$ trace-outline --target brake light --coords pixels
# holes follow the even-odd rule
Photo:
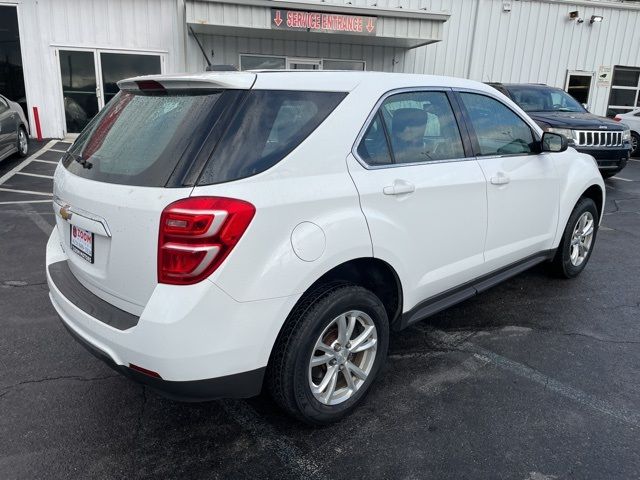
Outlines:
[[[615,115],[613,119],[615,121],[619,122],[623,119],[619,116],[621,115]]]
[[[213,273],[236,245],[246,230],[255,213],[255,206],[245,201],[221,197],[191,197],[171,203],[163,211],[160,219],[158,253],[158,283],[185,285],[197,283]]]

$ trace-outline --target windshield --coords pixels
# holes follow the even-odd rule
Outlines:
[[[571,96],[565,92],[559,89],[529,86],[508,86],[508,90],[513,100],[526,112],[578,112],[582,113],[586,112],[583,106]]]

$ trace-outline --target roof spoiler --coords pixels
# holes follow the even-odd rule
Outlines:
[[[196,89],[200,90],[243,89],[250,89],[255,82],[257,76],[253,73],[243,72],[207,72],[196,74],[162,75],[155,75],[136,77],[122,80],[118,82],[118,87],[122,90],[132,92],[160,92],[169,90],[178,91],[191,90]]]

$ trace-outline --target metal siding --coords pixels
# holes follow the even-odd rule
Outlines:
[[[364,60],[368,70],[408,72],[451,75],[484,81],[539,82],[564,88],[567,70],[583,70],[596,73],[600,65],[640,66],[640,8],[611,2],[580,4],[534,0],[511,1],[511,13],[502,12],[503,0],[377,0],[377,8],[447,12],[452,14],[447,22],[428,22],[404,18],[379,18],[379,34],[393,36],[442,37],[442,42],[409,50],[399,48],[341,43],[295,41],[202,35],[205,51],[215,51],[214,63],[238,64],[240,53],[271,54],[286,56]],[[38,106],[44,137],[58,137],[62,134],[64,119],[59,81],[59,69],[53,45],[99,48],[153,50],[166,52],[165,73],[203,70],[205,63],[195,41],[185,33],[185,22],[197,20],[215,23],[223,19],[226,24],[270,28],[270,11],[264,7],[224,5],[204,1],[190,2],[186,14],[184,0],[23,0],[18,6],[27,99],[30,106]],[[609,87],[597,87],[594,79],[591,102],[593,113],[605,114],[609,94]],[[326,4],[369,7],[372,0],[329,0]],[[568,21],[567,13],[577,9],[585,20],[583,24]],[[589,17],[595,14],[605,17],[602,23],[589,25]]]
[[[24,0],[17,6],[20,19],[20,35],[23,46],[23,57],[25,81],[29,106],[38,106],[43,137],[62,137],[64,123],[64,113],[62,109],[62,94],[60,89],[58,60],[54,55],[55,48],[65,48],[136,49],[166,52],[165,72],[185,70],[184,49],[184,17],[182,0],[50,0],[46,1]],[[33,126],[33,117],[31,107],[28,115]]]
[[[443,26],[443,41],[402,53],[403,71],[410,72],[459,76],[482,81],[525,82],[544,83],[563,88],[568,70],[583,70],[596,73],[601,65],[611,66],[616,65],[640,66],[640,18],[640,9],[607,2],[576,5],[568,3],[524,0],[511,2],[511,12],[502,12],[503,0],[442,0],[440,4],[435,0],[422,2],[419,7],[412,3],[411,8],[428,8],[432,11],[451,11],[451,17]],[[609,87],[597,87],[594,79],[590,109],[597,114],[605,115],[609,92]],[[586,22],[579,24],[568,20],[568,11],[578,10]],[[603,23],[589,25],[590,15],[603,15]],[[388,6],[388,2],[380,1],[378,6]]]

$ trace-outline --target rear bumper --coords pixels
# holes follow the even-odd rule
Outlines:
[[[296,296],[250,302],[237,302],[209,280],[190,286],[158,285],[139,318],[118,309],[86,290],[72,273],[60,274],[60,267],[66,266],[67,255],[62,248],[55,228],[47,245],[47,277],[51,301],[64,325],[76,339],[94,354],[119,372],[154,389],[171,398],[189,401],[208,400],[216,398],[244,398],[260,393],[264,373],[273,344],[284,320],[297,300]],[[160,378],[131,369],[131,364],[158,374]]]
[[[88,341],[62,321],[63,324],[73,338],[97,358],[119,373],[137,382],[147,386],[164,396],[173,400],[188,402],[195,402],[225,398],[247,398],[260,394],[264,375],[266,368],[260,368],[250,371],[216,378],[190,381],[171,381],[153,377],[124,366],[116,364],[113,359]]]

